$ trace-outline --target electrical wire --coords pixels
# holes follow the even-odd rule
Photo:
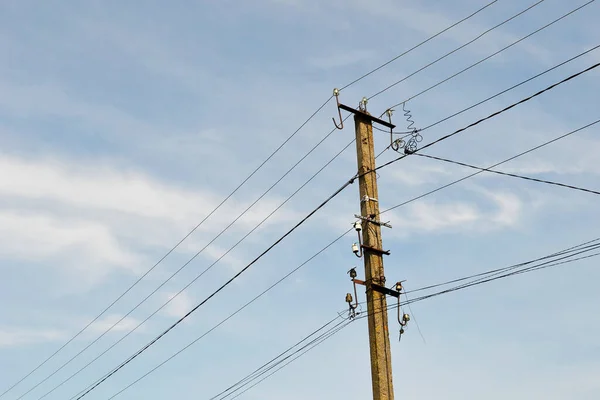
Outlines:
[[[99,319],[127,294],[170,255],[201,226],[217,211],[236,193],[297,134],[302,129],[326,106],[333,97],[332,95],[314,112],[287,138],[262,162],[228,195],[205,217],[168,251],[149,269],[145,272],[136,280],[121,294],[106,307],[95,317],[55,351],[29,372],[15,383],[9,387],[0,394],[0,398],[4,396],[43,366],[76,339],[94,323]]]
[[[232,400],[239,397],[259,384],[270,377],[296,360],[308,352],[321,344],[327,340],[332,337],[340,331],[345,328],[353,322],[352,320],[338,327],[321,338],[309,347],[308,346],[298,355],[279,367],[274,371],[267,375],[257,382],[251,386],[247,388],[240,393],[231,398]]]
[[[253,176],[294,136],[331,100],[331,97],[322,105],[287,139],[241,183],[213,210],[183,238],[161,258],[158,262],[135,281],[131,286],[83,328],[51,355],[17,382],[0,395],[2,397],[40,368],[80,335],[111,308],[153,270],[167,257],[175,250],[209,218]],[[479,10],[431,37],[425,41],[398,56],[347,85],[342,88],[342,90],[384,67],[402,56],[415,49],[460,23],[470,18],[495,2],[493,1]],[[29,393],[50,378],[65,366],[116,326],[120,322],[117,322],[83,350],[65,364],[41,381],[19,398]],[[136,307],[123,317],[122,320],[141,305],[140,302]],[[153,295],[160,288],[158,288],[149,295]],[[167,279],[161,286],[168,282]],[[265,193],[259,200],[267,194]],[[149,299],[149,296],[143,300]],[[216,237],[218,238],[223,232]]]
[[[558,186],[571,189],[585,192],[597,195],[600,195],[599,191],[592,190],[567,184],[535,178],[530,177],[522,175],[515,174],[494,170],[484,168],[461,162],[451,160],[439,157],[429,155],[417,153],[416,155],[430,159],[441,161],[474,169],[479,170],[482,172],[487,172],[504,176],[512,177],[535,182]]]
[[[569,135],[581,130],[587,127],[587,126],[585,126],[575,131],[569,132],[569,133],[562,136],[537,147],[521,154],[517,156],[513,157],[513,159],[521,155],[525,154],[543,146],[558,140]],[[197,338],[197,340],[191,343],[161,364],[144,376],[136,381],[134,383],[138,382],[149,374],[154,371],[161,366],[186,349],[194,343],[198,340]],[[400,205],[391,208],[380,213],[381,214],[382,214],[391,210],[391,209],[398,208]],[[358,174],[352,179],[355,179],[367,173],[362,173],[364,174]],[[351,231],[351,228],[344,233],[344,235]],[[424,195],[423,195],[418,198],[424,197]],[[406,202],[402,204],[402,205],[406,204]],[[104,379],[108,377],[108,376],[104,378],[102,379]],[[593,124],[589,124],[591,125],[587,125],[590,126]],[[386,165],[390,165],[389,163]],[[415,197],[415,199],[413,201],[417,199]],[[339,240],[339,237],[338,239],[335,240]],[[251,302],[254,301],[253,299]],[[382,154],[381,152],[380,155]],[[371,172],[366,172],[369,173]],[[237,310],[240,311],[242,310]]]
[[[371,172],[377,171],[378,169],[387,167],[387,166],[407,157],[409,155],[423,150],[450,138],[481,123],[493,118],[513,108],[529,101],[565,83],[586,73],[599,67],[600,63],[597,63],[585,69],[547,87],[527,97],[504,108],[474,122],[468,125],[427,144],[414,152],[402,156],[383,164],[372,171]],[[583,128],[585,128],[594,124],[597,122],[595,122]]]
[[[53,353],[19,380],[0,394],[0,398],[9,392],[38,370],[65,348],[85,331],[108,311],[120,300],[126,295],[150,273],[157,267],[200,227],[209,218],[218,210],[243,186],[276,154],[327,105],[334,96],[330,96],[322,105],[301,124],[299,128],[295,131],[269,156],[249,175],[214,209],[200,222],[193,228],[160,259],[93,319]],[[494,0],[462,19],[456,22],[397,56],[342,87],[343,90],[369,76],[402,57],[444,33],[478,14],[498,1]],[[42,383],[50,377],[37,384],[32,390],[36,388]],[[109,330],[114,329],[113,325]]]
[[[466,285],[462,285],[413,300],[408,300],[399,306],[409,306],[413,303],[438,296],[444,294],[500,279],[528,272],[537,271],[543,269],[574,262],[600,255],[600,253],[594,253],[587,256],[572,258],[582,252],[568,256],[571,258],[562,258],[561,261],[553,260],[516,271],[511,273],[485,280],[471,282]],[[247,376],[209,400],[214,400],[219,396],[229,392],[226,396],[218,398],[222,400],[233,394],[268,372],[275,367],[291,357],[291,354],[275,363],[273,362],[282,357],[294,349],[301,343],[307,340],[314,335],[314,331],[312,334],[287,349],[275,358],[264,364]],[[467,280],[476,277],[501,271],[506,271],[513,269],[517,266],[526,266],[562,254],[566,254],[574,249],[581,248],[590,243],[596,242],[600,239],[594,239],[594,240],[536,259],[483,273],[453,280],[448,282],[432,285],[422,288],[409,291],[412,293],[430,288],[434,288],[456,282]],[[232,399],[246,392],[274,374],[276,372],[293,362],[298,356],[281,366],[273,372],[267,375],[234,397],[229,397]],[[366,318],[370,315],[381,311],[379,308],[370,313],[358,315],[357,317],[344,325],[339,327],[338,331],[346,327],[353,321]],[[316,346],[311,347],[307,344],[295,352],[305,349],[302,354],[306,353]],[[397,308],[397,303],[386,307],[388,311]],[[318,331],[331,324],[335,318],[317,330]],[[324,337],[321,343],[329,338]],[[231,390],[237,387],[236,391]],[[267,368],[270,364],[271,368]]]
[[[574,9],[558,18],[527,35],[517,40],[501,49],[471,65],[445,79],[407,99],[388,108],[389,109],[399,106],[422,95],[423,94],[458,76],[474,67],[499,54],[505,51],[515,45],[540,32],[587,6],[594,2],[596,0],[591,0],[586,3]],[[378,94],[382,93],[392,87],[401,82],[401,80],[385,89]]]
[[[486,169],[491,169],[508,162],[555,142],[599,123],[600,119],[567,133],[556,138],[529,149],[495,164]],[[474,173],[453,181],[449,183],[427,192],[383,211],[379,214],[382,214],[403,206],[425,197],[473,177],[483,172],[481,170]]]
[[[279,359],[284,356],[295,348],[299,346],[306,341],[335,322],[338,318],[337,316],[326,323],[302,339],[261,366],[256,369],[250,374],[224,390],[210,398],[209,400],[214,400],[223,395],[226,394],[238,386],[258,375],[267,368],[271,364],[275,362]],[[120,392],[116,394],[117,396]]]
[[[165,360],[124,388],[112,397],[115,397],[139,382],[158,369],[203,338],[246,308],[289,277],[315,258],[340,240],[350,232],[353,230],[350,228],[316,253],[269,287],[249,301],[209,330],[185,346]],[[333,323],[335,319],[330,322]]]
[[[294,230],[309,218],[350,184],[358,177],[375,171],[396,162],[405,157],[405,156],[379,166],[373,170],[362,174],[358,174],[353,178],[347,182],[336,192],[290,231],[232,278],[192,310],[155,339],[136,353],[113,371],[107,376],[98,382],[80,396],[78,399],[83,397],[92,390],[130,362],[186,318],[235,279],[275,246]],[[422,149],[429,147],[459,133],[484,121],[500,114],[541,94],[551,89],[599,66],[599,63],[550,86],[549,87],[503,109],[467,126],[426,145]]]
[[[440,124],[451,119],[502,95],[536,79],[571,62],[584,56],[599,48],[600,48],[600,44],[593,47],[570,58],[543,71],[514,85],[461,110],[422,128],[418,129],[419,132],[422,132]],[[406,131],[400,131],[398,132],[391,132],[396,135],[405,135],[399,139],[402,139],[412,135],[412,132]],[[375,125],[374,124],[373,129],[390,134],[390,131],[385,129],[380,128]]]
[[[418,73],[435,64],[440,61],[464,48],[478,40],[483,37],[489,33],[513,20],[539,5],[546,0],[538,0],[538,1],[516,14],[496,25],[486,30],[471,40],[438,58],[430,63],[409,75],[400,80],[395,82],[387,87],[368,97],[368,101],[379,95],[383,93],[408,79]]]
[[[429,147],[441,141],[480,123],[516,106],[525,102],[532,98],[576,77],[596,67],[594,66],[587,69],[562,80],[535,94],[514,104],[494,113],[487,117],[483,118],[478,121],[471,124],[464,128],[460,129],[433,142],[423,148]],[[523,155],[531,152],[556,141],[573,134],[598,123],[600,120],[597,121],[575,130],[526,151],[510,158],[489,168],[492,168],[502,163],[507,162]],[[380,213],[381,214],[392,210],[433,193],[451,185],[459,182],[477,174],[483,171],[478,171],[477,173],[473,174],[449,184],[412,199],[399,205],[390,208]],[[341,188],[345,188],[351,182],[358,177],[377,170],[398,161],[405,157],[400,157],[370,171],[361,174],[357,174],[352,180],[348,182]]]
[[[480,8],[474,12],[460,20],[454,23],[430,37],[409,49],[398,55],[388,61],[351,82],[341,88],[340,91],[341,91],[354,84],[360,81],[378,71],[402,57],[415,50],[430,41],[446,32],[460,24],[468,20],[486,9],[497,2],[499,0],[494,0]]]
[[[154,339],[139,350],[122,363],[93,384],[80,394],[73,397],[69,400],[75,399],[78,400],[84,397],[93,390],[145,351],[185,319],[232,282],[261,258],[307,220],[357,179],[372,171],[361,174],[357,173],[315,209],[311,212],[272,245],[264,251],[256,258],[226,282],[214,292],[193,308],[186,314],[159,335]]]
[[[477,278],[488,275],[505,272],[512,269],[522,267],[532,263],[542,261],[562,255],[567,254],[584,249],[595,249],[600,238],[597,238],[578,245],[546,256],[535,259],[535,260],[517,264],[472,275],[465,277],[452,280],[408,291],[405,293],[414,293],[422,291],[429,290],[470,279]],[[591,244],[596,243],[595,246]]]
[[[595,46],[552,67],[525,80],[491,96],[473,105],[455,113],[447,117],[429,125],[419,130],[421,132],[437,125],[457,116],[499,96],[508,92],[533,80],[552,71],[589,53],[600,48],[600,44]]]
[[[298,228],[338,195],[346,188],[354,182],[354,177],[342,185],[318,206],[303,218],[289,230],[255,258],[248,264],[218,288],[169,327],[161,333],[154,339],[142,347],[126,360],[114,369],[99,381],[94,384],[76,399],[78,400],[84,397],[101,384],[117,372],[136,358],[187,318],[220,292],[251,267]]]
[[[38,400],[43,399],[79,374],[138,329],[150,319],[157,314],[193,284],[219,262],[258,229],[279,210],[314,179],[346,150],[355,142],[352,140],[344,147],[331,159],[273,210],[232,246],[199,274],[185,286],[171,297],[157,309],[132,329],[97,356],[82,367],[41,396]],[[193,256],[177,270],[173,276],[194,260],[200,253],[203,249]],[[130,314],[162,286],[162,284],[153,292],[138,304],[135,308],[125,315],[125,317]],[[69,360],[64,364],[50,376],[45,379],[47,380],[59,370],[88,348],[89,346],[81,351],[74,357]],[[249,211],[252,205],[245,210]],[[25,392],[18,400],[26,394]],[[34,386],[30,391],[36,388]]]
[[[444,290],[436,293],[419,297],[410,301],[412,302],[416,302],[424,300],[471,287],[501,279],[513,276],[549,268],[556,266],[562,265],[595,257],[600,256],[600,252],[596,252],[588,255],[562,261],[556,262],[547,262],[542,265],[531,266],[525,269],[509,272],[508,273],[492,277],[486,279],[482,279],[449,289]]]
[[[85,331],[108,311],[150,273],[156,268],[216,212],[236,193],[276,154],[327,105],[334,96],[330,96],[322,105],[301,124],[299,128],[295,131],[277,148],[220,203],[201,221],[193,228],[160,259],[148,270],[143,274],[120,295],[71,338],[43,361],[14,384],[0,394],[0,398],[9,392],[38,370],[54,357]],[[473,17],[498,1],[494,0],[462,19],[435,34],[404,52],[347,84],[343,86],[340,90],[344,90],[418,48],[437,37],[460,24]],[[52,376],[40,382],[32,389],[25,394],[36,388]],[[102,336],[115,327],[114,326],[102,334]],[[90,346],[96,342],[96,339]]]

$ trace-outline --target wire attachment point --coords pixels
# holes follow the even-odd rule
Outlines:
[[[332,118],[334,124],[337,129],[342,130],[344,126],[343,119],[341,113],[339,98],[340,90],[336,88],[333,91],[333,96],[336,98],[337,108],[339,116],[340,124],[339,122],[339,126],[335,119],[336,118]]]

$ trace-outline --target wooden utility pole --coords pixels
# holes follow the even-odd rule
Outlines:
[[[388,319],[386,295],[380,291],[374,290],[371,285],[385,287],[385,279],[383,263],[381,228],[380,224],[368,220],[379,220],[379,210],[377,180],[375,169],[374,141],[372,123],[373,118],[365,111],[361,112],[355,112],[355,126],[361,207],[361,214],[363,222],[362,237],[362,247],[365,269],[365,279],[367,303],[373,397],[374,400],[394,400],[391,364],[391,355],[388,326]]]

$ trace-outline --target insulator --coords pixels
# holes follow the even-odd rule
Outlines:
[[[352,294],[348,293],[346,295],[345,301],[350,304],[353,302]]]

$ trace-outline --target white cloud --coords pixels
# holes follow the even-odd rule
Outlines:
[[[37,329],[29,328],[25,329],[21,328],[16,328],[0,327],[0,348],[5,347],[12,347],[21,346],[39,343],[51,342],[60,340],[65,337],[65,333],[59,330],[53,329]]]
[[[32,199],[56,200],[74,206],[117,211],[147,217],[181,220],[192,215],[198,215],[199,203],[209,209],[215,201],[208,195],[168,186],[141,174],[133,172],[120,172],[104,167],[91,168],[85,165],[69,164],[59,161],[31,161],[0,155],[0,168],[4,172],[0,177],[0,194]]]
[[[162,310],[162,314],[169,317],[180,318],[182,317],[192,309],[195,304],[193,299],[187,292],[183,292],[176,297],[176,293],[166,293],[164,297],[165,301],[171,300],[166,307]]]
[[[108,266],[133,270],[139,260],[136,255],[122,248],[116,239],[106,226],[88,221],[79,221],[60,219],[47,214],[36,213],[26,214],[18,212],[8,212],[0,210],[0,257],[5,258],[38,262],[51,261],[60,268],[67,267],[77,270],[89,279],[99,279],[108,272]],[[102,264],[104,268],[94,268]]]

